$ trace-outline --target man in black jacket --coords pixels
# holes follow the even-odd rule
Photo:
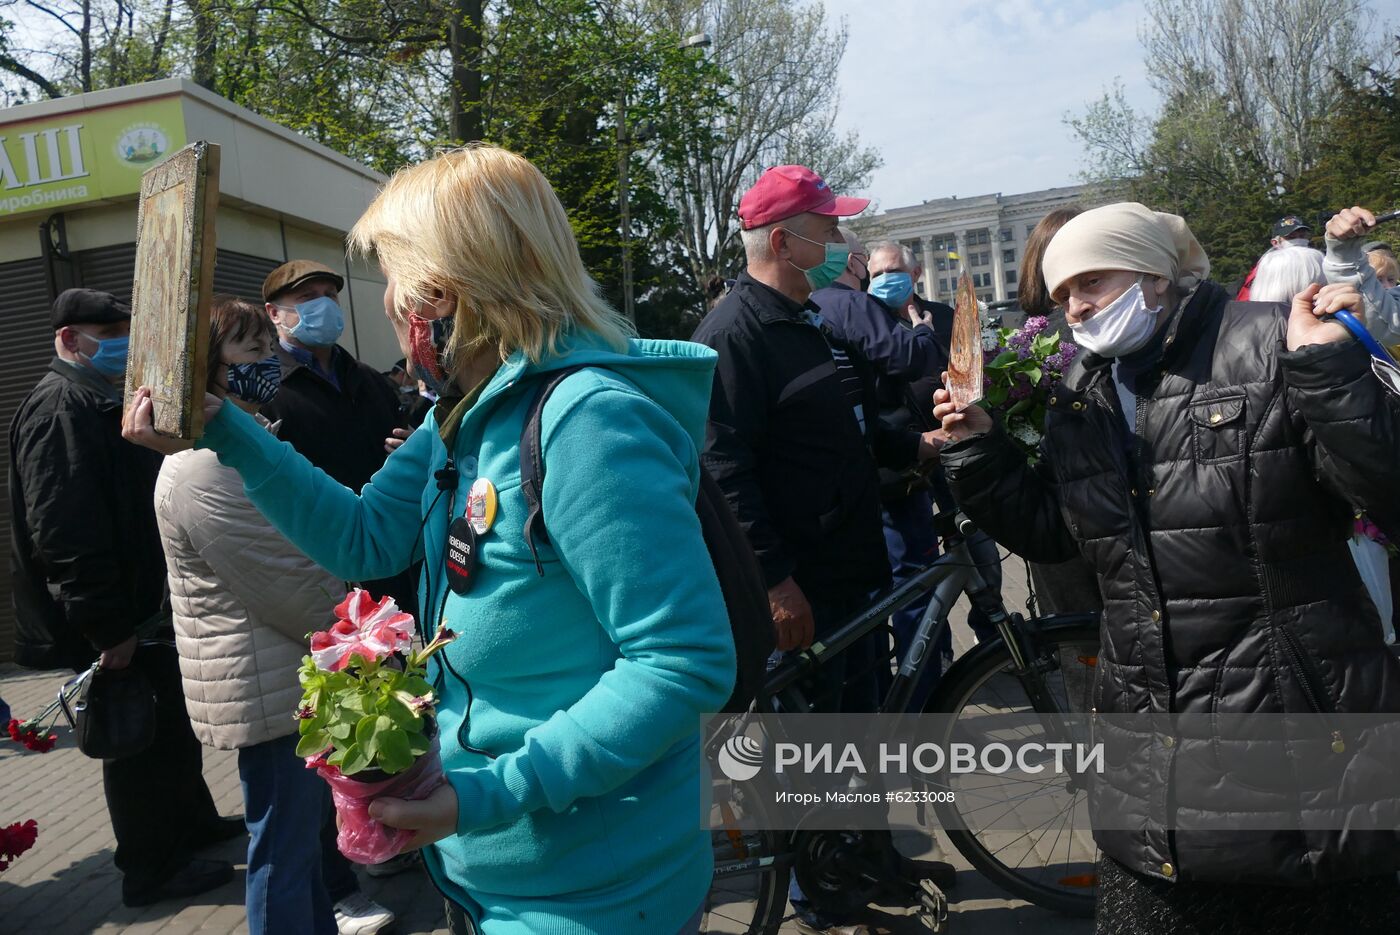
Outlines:
[[[278,436],[343,485],[358,492],[383,463],[395,431],[401,428],[398,396],[392,384],[381,374],[336,344],[344,330],[344,316],[337,299],[345,281],[337,272],[315,261],[293,260],[275,269],[264,281],[262,298],[279,335],[278,355],[282,363],[282,385],[276,399],[263,410],[269,419],[282,422]]]
[[[858,349],[835,340],[806,302],[814,289],[825,288],[845,270],[849,254],[836,219],[865,209],[867,200],[835,197],[819,177],[801,165],[770,168],[740,201],[739,212],[748,267],[692,337],[719,352],[703,462],[725,493],[756,553],[766,579],[779,650],[806,648],[890,581],[881,526],[876,460],[900,467],[937,453],[932,437],[885,429],[879,418],[873,370]],[[811,687],[817,710],[869,711],[874,704],[874,680],[866,678],[842,688],[839,661],[822,672],[829,681]],[[807,931],[842,931],[835,921],[815,917],[799,890],[790,894]],[[846,655],[847,665],[865,668],[854,647]]]
[[[355,358],[336,343],[343,332],[344,317],[337,300],[345,280],[328,267],[310,260],[294,260],[277,267],[264,281],[263,293],[267,311],[279,333],[278,356],[282,365],[282,385],[275,399],[262,410],[270,420],[281,422],[277,435],[333,478],[357,493],[383,464],[388,452],[399,446],[409,433],[395,386],[378,371]],[[391,595],[405,612],[417,614],[415,575],[406,572],[393,578],[363,583],[375,596]]]
[[[131,311],[110,294],[74,288],[58,296],[51,313],[56,355],[48,372],[20,405],[10,428],[11,565],[18,630],[17,661],[26,667],[86,669],[95,659],[110,673],[129,669],[145,677],[157,696],[156,735],[151,747],[136,756],[103,761],[103,782],[117,848],[114,860],[123,874],[122,899],[131,907],[201,893],[229,881],[233,869],[227,862],[189,859],[191,850],[242,833],[242,819],[221,819],[202,775],[202,748],[192,732],[187,715],[165,597],[166,570],[152,499],[161,456],[123,441],[120,432],[122,391]]]
[[[847,252],[835,218],[864,210],[867,200],[835,197],[817,176],[801,166],[771,168],[742,199],[740,209],[748,267],[729,294],[703,321],[692,338],[719,351],[704,462],[726,494],[758,557],[768,583],[780,649],[806,647],[818,631],[889,579],[880,529],[878,483],[869,445],[881,456],[898,463],[911,463],[918,453],[919,437],[882,432],[866,361],[833,344],[805,303],[815,286],[826,286],[845,269]]]

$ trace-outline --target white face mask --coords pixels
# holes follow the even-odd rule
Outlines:
[[[1069,324],[1075,342],[1086,350],[1106,358],[1116,358],[1130,354],[1146,345],[1156,328],[1157,316],[1162,310],[1161,306],[1151,310],[1146,307],[1140,279],[1109,305],[1082,322]]]

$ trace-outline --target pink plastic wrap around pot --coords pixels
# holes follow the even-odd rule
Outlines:
[[[339,824],[337,847],[348,859],[361,864],[379,864],[397,855],[413,836],[414,831],[387,827],[369,816],[370,803],[379,798],[424,799],[447,780],[440,761],[438,741],[434,736],[429,751],[418,758],[407,771],[376,781],[367,781],[368,775],[383,776],[379,771],[367,771],[351,776],[343,776],[337,767],[322,763],[315,769],[330,784]]]

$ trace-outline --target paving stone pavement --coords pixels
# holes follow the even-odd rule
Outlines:
[[[245,838],[206,850],[201,856],[229,860],[238,868],[233,880],[223,887],[184,902],[168,902],[140,909],[128,909],[120,903],[120,878],[111,860],[114,844],[102,790],[100,763],[82,756],[67,731],[59,729],[57,746],[46,754],[33,753],[0,737],[0,825],[33,818],[38,822],[38,843],[0,875],[0,935],[83,935],[87,933],[121,933],[125,935],[232,935],[247,932],[243,908]],[[955,853],[953,861],[961,870],[949,927],[950,933],[1066,935],[1085,935],[1093,929],[1089,921],[1070,919],[1009,899],[968,867]],[[419,869],[383,881],[361,876],[364,892],[399,915],[391,931],[400,935],[447,935],[439,898]],[[0,665],[0,694],[19,718],[37,713],[53,699],[58,687],[71,672],[38,673]],[[205,748],[204,773],[222,814],[239,814],[243,811],[234,753]],[[1013,610],[1025,602],[1024,576],[1017,561],[1007,562],[1006,601]],[[893,934],[927,931],[908,920],[892,918],[880,928]],[[956,646],[965,649],[970,637],[961,621],[965,614],[965,601],[955,616]],[[784,935],[797,932],[791,924],[783,927]]]

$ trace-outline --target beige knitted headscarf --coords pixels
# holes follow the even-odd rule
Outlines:
[[[1126,270],[1150,274],[1168,279],[1182,291],[1189,290],[1207,277],[1210,269],[1209,259],[1183,219],[1176,215],[1154,211],[1138,203],[1124,202],[1104,206],[1081,213],[1066,223],[1053,237],[1044,254],[1042,270],[1049,291],[1052,295],[1068,280],[1083,273],[1098,270]]]

